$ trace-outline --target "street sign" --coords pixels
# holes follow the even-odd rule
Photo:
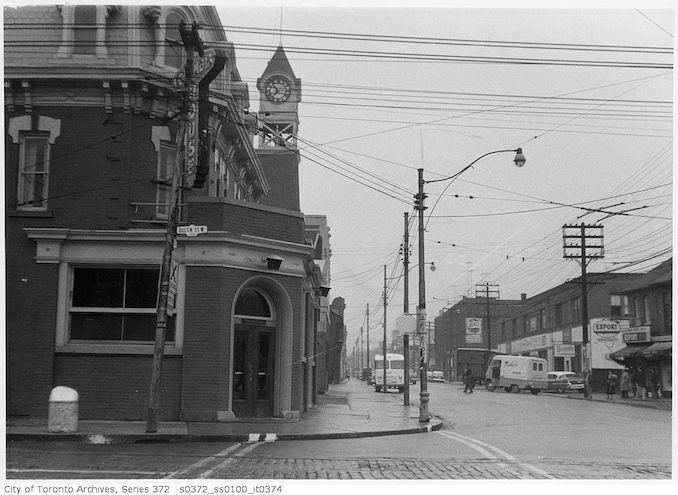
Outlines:
[[[181,226],[177,227],[177,234],[184,234],[192,237],[202,233],[207,233],[207,226],[197,226],[192,224],[187,226]]]

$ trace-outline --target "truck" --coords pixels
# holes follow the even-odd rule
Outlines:
[[[467,365],[471,368],[475,383],[479,385],[483,385],[485,378],[485,374],[491,358],[496,355],[501,354],[500,352],[484,348],[458,348],[455,353],[454,362],[456,365],[455,372],[457,379],[461,379],[464,374]]]
[[[404,357],[402,354],[390,353],[386,353],[386,383],[384,387],[384,356],[379,354],[375,355],[374,362],[375,366],[373,372],[375,391],[380,392],[383,388],[385,393],[388,388],[396,388],[401,394],[404,390],[405,382]]]
[[[488,391],[493,391],[498,388],[502,388],[507,392],[512,392],[517,393],[523,390],[528,390],[535,395],[547,388],[547,382],[548,364],[545,359],[529,356],[497,355],[492,358],[485,375],[485,386]]]

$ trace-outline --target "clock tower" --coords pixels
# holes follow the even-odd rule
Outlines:
[[[283,48],[279,46],[261,76],[257,81],[257,88],[259,92],[259,121],[261,130],[257,149],[257,154],[262,164],[271,188],[269,194],[261,199],[260,203],[292,210],[299,211],[299,178],[298,167],[300,159],[297,147],[298,115],[298,105],[301,100],[301,80],[295,76]]]

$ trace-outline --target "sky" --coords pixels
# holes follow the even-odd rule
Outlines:
[[[583,222],[604,225],[605,258],[588,265],[589,273],[613,270],[644,272],[672,255],[673,74],[674,15],[668,2],[558,3],[561,8],[550,10],[513,2],[510,8],[496,8],[489,2],[445,4],[419,2],[416,9],[404,8],[405,2],[261,3],[218,5],[221,22],[235,47],[240,75],[249,85],[252,110],[257,111],[256,83],[276,47],[281,43],[302,86],[298,135],[301,209],[306,214],[325,214],[331,230],[331,298],[344,297],[349,353],[365,323],[369,303],[371,346],[379,344],[383,334],[384,265],[386,269],[388,335],[395,327],[395,319],[404,312],[401,247],[404,233],[404,212],[416,218],[413,200],[418,184],[417,169],[424,168],[424,181],[443,179],[464,170],[457,178],[424,185],[426,200],[425,222],[426,304],[429,321],[464,295],[474,296],[476,283],[498,284],[501,298],[518,299],[523,292],[531,297],[581,274],[577,261],[563,259],[562,225]],[[410,223],[409,313],[415,313],[418,299],[417,220]],[[483,154],[522,147],[527,164],[516,168],[513,151],[491,154],[463,170]],[[255,51],[245,45],[259,45],[264,49]]]

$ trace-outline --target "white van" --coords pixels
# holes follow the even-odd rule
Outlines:
[[[507,392],[513,392],[517,393],[521,390],[529,390],[533,394],[537,394],[542,390],[547,389],[547,360],[539,358],[526,356],[498,355],[492,358],[485,377],[485,386],[487,390],[493,391],[497,388],[502,388]]]
[[[386,387],[384,387],[384,359],[383,355],[377,354],[374,359],[375,366],[373,371],[375,391],[379,392],[384,388],[385,390],[389,388],[397,388],[399,392],[403,393],[405,384],[404,379],[405,374],[404,365],[404,357],[402,354],[390,353],[386,353]]]

